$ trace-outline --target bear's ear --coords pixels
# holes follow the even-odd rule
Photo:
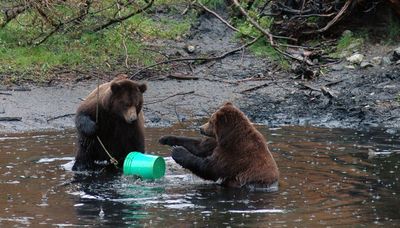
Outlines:
[[[225,101],[224,106],[233,106],[233,103],[229,101],[227,102],[226,103]]]
[[[217,125],[225,125],[229,122],[228,121],[226,113],[222,112],[223,111],[218,111],[215,115],[215,121]]]
[[[139,84],[139,89],[141,93],[144,93],[147,89],[147,85],[143,83],[141,84]]]
[[[116,75],[114,79],[114,80],[118,80],[127,79],[129,78],[127,74],[121,73],[120,73]]]
[[[120,85],[118,83],[114,82],[112,82],[111,85],[111,90],[113,94],[115,94],[119,91],[120,87]]]

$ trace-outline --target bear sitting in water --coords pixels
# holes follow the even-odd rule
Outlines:
[[[77,110],[75,122],[78,135],[77,152],[73,170],[77,171],[86,170],[99,170],[105,167],[111,168],[115,167],[110,164],[111,158],[106,152],[101,143],[121,167],[125,158],[129,152],[135,151],[144,152],[144,118],[142,110],[143,102],[143,94],[148,87],[144,84],[140,83],[124,78],[117,78],[112,81],[101,85],[89,94],[87,98],[81,103]]]
[[[172,158],[183,167],[191,171],[198,176],[205,179],[214,181],[221,180],[223,186],[240,188],[245,186],[268,187],[278,182],[279,174],[277,165],[271,153],[263,136],[252,124],[243,112],[242,112],[231,103],[226,103],[212,115],[209,121],[200,128],[202,134],[208,137],[203,139],[199,138],[182,137],[174,136],[165,136],[160,138],[159,142],[164,145],[174,146],[172,150]]]

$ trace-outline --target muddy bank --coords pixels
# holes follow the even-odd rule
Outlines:
[[[307,82],[301,81],[277,82],[280,86],[285,88],[284,92],[273,92],[280,89],[275,85],[276,88],[264,88],[247,96],[248,104],[243,106],[246,111],[254,121],[271,125],[279,125],[283,124],[298,125],[310,125],[330,127],[364,129],[372,127],[378,127],[387,128],[393,131],[400,128],[400,106],[398,101],[398,97],[400,85],[400,67],[388,69],[360,70],[351,70],[332,72],[322,78]],[[319,89],[323,86],[329,89],[330,94],[325,94]]]
[[[177,67],[174,74],[196,77],[191,80],[177,80],[156,72],[149,78],[139,75],[140,80],[147,82],[149,88],[145,95],[145,104],[146,126],[166,126],[177,122],[194,121],[207,117],[223,102],[229,100],[235,103],[255,122],[271,126],[288,125],[311,125],[331,127],[360,128],[378,127],[389,128],[391,133],[400,128],[400,108],[398,99],[400,88],[400,70],[398,65],[353,70],[339,67],[337,71],[331,70],[326,74],[310,81],[294,79],[294,75],[280,70],[267,60],[256,57],[246,50],[227,57],[221,60],[199,65]],[[0,132],[7,132],[73,128],[74,113],[81,100],[96,87],[96,81],[79,82],[47,87],[27,86],[30,91],[18,91],[2,90],[0,94],[0,117],[19,117],[21,121],[0,121]],[[183,42],[160,42],[154,44],[165,47],[165,55],[178,54],[186,56],[226,52],[240,46],[232,31],[212,16],[204,14],[199,18],[199,23],[193,26],[190,36]],[[184,50],[188,44],[196,48],[192,54]],[[331,91],[325,94],[319,89],[324,85]],[[132,73],[138,70],[132,68]]]

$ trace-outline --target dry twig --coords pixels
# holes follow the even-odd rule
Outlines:
[[[184,95],[193,94],[196,92],[194,91],[191,91],[187,92],[180,92],[166,97],[159,100],[148,102],[147,101],[146,105],[151,104],[159,103],[171,98],[176,96],[180,96]]]

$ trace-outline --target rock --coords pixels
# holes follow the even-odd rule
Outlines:
[[[363,61],[364,57],[364,55],[360,54],[355,54],[347,58],[347,62],[348,61],[353,64],[359,64]]]
[[[363,68],[372,67],[375,66],[371,63],[367,61],[363,61],[360,63],[360,67]]]
[[[193,53],[195,50],[196,49],[195,46],[191,45],[187,45],[186,48],[187,52],[189,53]]]
[[[391,61],[389,57],[383,57],[382,60],[382,64],[385,65],[390,65],[391,63]]]
[[[344,65],[342,64],[335,64],[331,66],[331,69],[335,71],[339,71],[343,69],[344,67]]]
[[[345,68],[348,69],[355,69],[355,66],[351,65],[346,65]]]
[[[398,61],[399,59],[400,61],[400,47],[399,47],[397,48],[393,51],[393,52],[391,60],[394,62]]]
[[[381,65],[382,61],[382,57],[378,56],[373,58],[372,57],[371,62],[372,64],[377,66],[380,65]]]
[[[400,65],[400,61],[399,59],[396,63],[396,65]]]

